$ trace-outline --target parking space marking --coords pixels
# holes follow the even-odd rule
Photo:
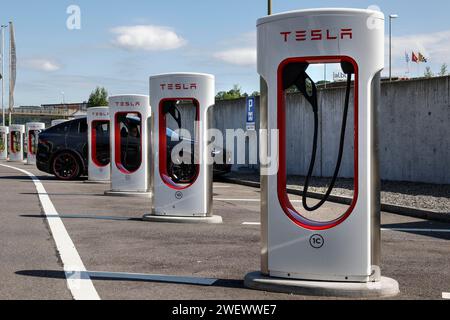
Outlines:
[[[91,278],[96,279],[109,280],[107,279],[116,280],[133,280],[137,281],[160,282],[169,283],[186,284],[207,286],[211,286],[217,282],[217,279],[196,277],[181,276],[163,275],[144,274],[128,273],[108,272],[104,272],[88,271],[88,274]]]
[[[101,300],[95,288],[77,251],[74,244],[67,231],[59,215],[43,185],[37,177],[31,173],[22,169],[14,167],[8,165],[0,164],[1,166],[18,171],[30,177],[36,188],[41,205],[59,254],[63,265],[68,287],[72,295],[75,300]]]
[[[406,232],[415,232],[434,233],[450,233],[450,229],[424,229],[404,228],[382,228],[381,231],[385,231]],[[259,222],[243,222],[242,225],[257,226],[262,224]]]
[[[426,229],[408,228],[383,228],[380,230],[384,231],[388,231],[407,232],[414,232],[433,233],[450,233],[450,229]]]
[[[214,200],[219,201],[237,202],[260,202],[260,199],[237,199],[239,198],[233,199],[231,198],[227,199],[219,198],[214,198]],[[291,203],[302,203],[302,200],[291,200]]]
[[[258,199],[233,199],[229,198],[231,199],[218,198],[214,198],[215,201],[238,202],[260,202],[260,200]]]
[[[443,294],[442,292],[442,298],[448,300],[450,300],[450,293],[448,293],[444,292]]]

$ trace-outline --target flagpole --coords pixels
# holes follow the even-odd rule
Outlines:
[[[4,127],[6,123],[5,115],[4,102],[4,57],[5,59],[4,50],[4,43],[5,45],[4,38],[4,29],[8,26],[4,25],[1,25],[1,38],[2,36],[1,45],[1,60],[2,58],[1,65],[1,88],[2,92],[1,96],[2,116],[2,123]]]
[[[12,41],[13,33],[12,22],[9,22],[10,30],[10,37],[9,56],[9,84],[10,82],[9,91],[9,108],[8,112],[9,116],[9,125],[12,125],[12,110],[14,102],[11,102],[11,98],[13,97],[13,89],[11,83],[12,78],[13,74],[12,65]]]

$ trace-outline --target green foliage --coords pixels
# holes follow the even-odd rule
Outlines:
[[[98,87],[90,94],[90,96],[88,102],[88,108],[93,107],[108,106],[108,94],[107,90],[103,87],[102,88]]]
[[[441,66],[439,74],[439,76],[444,76],[448,75],[448,65],[445,63],[444,62]]]
[[[229,100],[238,99],[244,97],[248,97],[248,94],[246,93],[241,92],[242,88],[239,85],[235,84],[232,89],[226,92],[224,91],[217,93],[216,98],[218,100]]]
[[[430,67],[428,67],[430,66],[426,67],[424,74],[425,79],[426,78],[430,78],[434,76],[434,75]]]

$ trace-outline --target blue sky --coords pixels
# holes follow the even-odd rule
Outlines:
[[[3,0],[0,6],[0,23],[5,24],[12,19],[15,25],[18,56],[18,70],[16,92],[16,105],[36,105],[62,102],[62,91],[67,102],[85,101],[96,85],[106,86],[110,94],[133,93],[148,94],[148,78],[151,74],[180,71],[208,72],[216,75],[217,91],[226,90],[239,83],[247,93],[259,89],[259,80],[254,63],[256,20],[266,14],[266,0],[230,0],[226,1],[198,0],[193,1],[181,0],[164,1],[142,0],[115,1],[95,0],[75,0],[71,1],[55,0],[27,1],[23,0],[7,1]],[[405,75],[406,69],[404,51],[421,50],[430,60],[429,64],[436,73],[443,62],[450,63],[450,2],[443,0],[423,1],[413,0],[345,1],[315,1],[273,0],[273,13],[312,7],[347,7],[366,8],[375,4],[386,14],[396,13],[401,16],[393,24],[394,61],[393,66],[394,74]],[[81,30],[70,30],[66,27],[67,7],[73,4],[81,8]],[[148,39],[148,34],[166,34],[166,42]],[[411,66],[411,75],[415,76],[418,72],[417,66]]]

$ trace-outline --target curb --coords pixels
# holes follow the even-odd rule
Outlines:
[[[450,223],[450,214],[447,214],[430,210],[415,208],[411,207],[392,205],[394,204],[381,203],[381,209],[382,211],[405,216],[440,222]],[[231,178],[222,177],[219,181],[235,184],[256,188],[260,188],[260,183],[251,181],[242,180]],[[345,204],[349,205],[351,203],[352,199],[348,197],[331,195],[330,194],[329,201],[336,203]],[[308,192],[308,196],[311,198],[320,199],[323,197],[323,194],[311,192]],[[291,194],[300,195],[304,194],[300,190],[289,188],[288,187],[287,192]]]

